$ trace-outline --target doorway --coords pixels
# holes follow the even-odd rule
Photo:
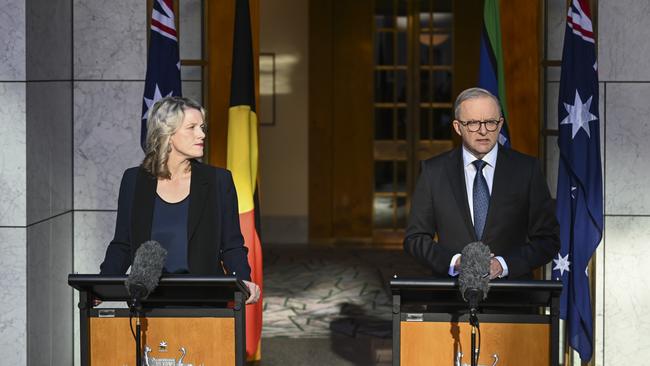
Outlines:
[[[375,2],[373,56],[374,78],[374,121],[373,164],[374,172],[372,222],[374,240],[380,242],[399,242],[403,237],[412,194],[419,171],[420,162],[452,148],[451,123],[453,119],[452,89],[454,74],[453,38],[454,11],[451,0],[417,0],[413,1],[383,0]]]

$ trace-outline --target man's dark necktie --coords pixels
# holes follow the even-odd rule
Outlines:
[[[473,204],[474,226],[476,235],[478,240],[481,240],[487,216],[489,206],[490,194],[487,182],[482,172],[483,167],[488,163],[482,160],[476,160],[472,163],[476,166],[476,175],[473,184]]]

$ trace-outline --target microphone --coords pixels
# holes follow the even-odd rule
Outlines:
[[[470,243],[464,247],[461,253],[461,263],[459,277],[459,288],[464,300],[469,303],[471,311],[475,312],[480,301],[486,298],[489,290],[489,276],[491,256],[489,247],[479,241]]]
[[[136,307],[140,301],[146,299],[148,296],[157,286],[161,275],[167,252],[157,241],[146,241],[136,250],[135,257],[131,267],[131,271],[125,282],[125,286],[131,298],[131,306]]]

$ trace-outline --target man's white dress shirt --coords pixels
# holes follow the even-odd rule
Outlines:
[[[473,199],[473,186],[477,171],[476,166],[472,163],[478,159],[463,146],[462,151],[467,196],[472,222],[474,224]],[[483,168],[482,172],[486,180],[490,194],[492,193],[493,179],[497,160],[498,144],[497,144],[481,159],[487,163]],[[454,269],[454,265],[461,254],[457,253],[452,257],[448,272],[450,276],[456,276],[460,273]],[[505,277],[509,274],[507,265],[504,259],[500,256],[494,257],[499,261],[503,269],[502,273],[499,277]]]

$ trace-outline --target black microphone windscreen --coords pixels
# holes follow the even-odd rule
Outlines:
[[[125,285],[131,296],[142,297],[139,299],[145,299],[157,286],[162,272],[167,252],[157,241],[147,241],[140,245],[135,254],[134,260],[131,267],[131,271],[125,283]],[[141,292],[145,292],[143,295]]]
[[[479,241],[470,243],[464,247],[461,253],[461,263],[458,283],[460,291],[466,301],[468,301],[465,294],[468,289],[478,289],[486,299],[489,288],[489,275],[491,255],[489,247]]]

